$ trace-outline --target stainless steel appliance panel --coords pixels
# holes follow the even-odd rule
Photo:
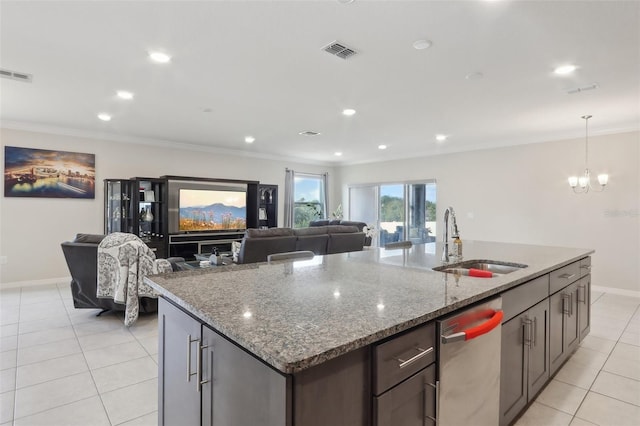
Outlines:
[[[479,426],[493,426],[499,424],[501,335],[502,304],[499,297],[486,303],[477,306],[438,322],[439,348],[439,392],[437,416],[439,425],[446,426],[474,425]]]

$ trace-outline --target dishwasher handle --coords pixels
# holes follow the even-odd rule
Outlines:
[[[486,311],[490,316],[486,321],[479,325],[468,329],[462,332],[455,333],[447,336],[442,336],[441,339],[443,344],[464,340],[465,341],[473,339],[491,331],[501,324],[504,315],[502,310],[488,310]]]

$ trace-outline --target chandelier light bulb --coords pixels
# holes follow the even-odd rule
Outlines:
[[[578,182],[578,177],[574,176],[568,178],[569,185],[573,188],[574,188],[577,186]]]
[[[599,175],[598,176],[598,181],[601,186],[605,186],[608,182],[608,174],[601,174]]]
[[[589,176],[581,176],[579,179],[579,186],[582,188],[586,188],[590,183],[590,181]]]

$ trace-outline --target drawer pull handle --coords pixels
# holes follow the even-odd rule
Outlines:
[[[577,275],[575,274],[570,274],[567,273],[560,275],[559,278],[570,279],[574,278]]]
[[[432,352],[435,348],[431,347],[427,349],[423,349],[418,347],[414,348],[420,352],[407,360],[402,359],[397,357],[397,361],[399,361],[399,368],[403,368],[413,363],[419,359],[427,355]]]
[[[581,265],[580,268],[584,269],[591,270],[591,265]]]

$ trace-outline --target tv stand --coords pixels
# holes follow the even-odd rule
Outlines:
[[[242,240],[244,233],[243,229],[238,231],[226,231],[207,233],[185,233],[169,235],[169,256],[177,256],[185,258],[187,260],[195,260],[194,255],[200,253],[211,253],[215,247],[221,252],[230,252],[231,248],[232,242]]]

